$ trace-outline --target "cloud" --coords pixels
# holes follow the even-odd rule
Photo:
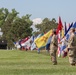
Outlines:
[[[31,21],[33,21],[33,25],[31,27],[33,28],[33,32],[36,31],[38,31],[36,27],[35,29],[35,25],[39,24],[43,21],[42,20],[41,18],[36,18]]]
[[[39,24],[43,21],[42,20],[41,18],[37,18],[32,20],[33,21],[33,25]]]

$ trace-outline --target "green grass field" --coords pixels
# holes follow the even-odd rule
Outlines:
[[[58,65],[52,65],[52,62],[51,62],[49,54],[45,53],[47,52],[42,52],[39,54],[35,51],[30,52],[32,51],[27,51],[13,50],[0,50],[0,75],[76,75],[76,66],[70,66],[69,62],[68,61],[68,57],[64,58],[58,58]]]

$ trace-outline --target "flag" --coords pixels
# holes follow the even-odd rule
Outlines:
[[[28,49],[30,49],[31,45],[31,38],[29,39],[24,43],[24,47]]]
[[[35,36],[31,36],[31,41],[34,42]]]
[[[62,22],[60,17],[59,16],[59,21],[56,33],[57,33],[58,37],[58,43],[61,43],[60,42],[60,38],[61,40],[60,35],[60,31],[61,31],[63,27]],[[60,45],[58,44],[58,58],[60,55]]]
[[[31,46],[31,51],[35,49],[36,48],[36,44],[33,42]]]
[[[73,24],[72,22],[70,26],[69,24],[69,27],[65,33],[64,35],[66,38],[66,40],[68,40],[70,36],[69,32],[71,28],[72,26],[73,28]]]
[[[64,35],[67,31],[66,23],[65,21],[64,27],[62,29],[62,37],[63,39]]]
[[[66,23],[65,21],[64,30],[64,32],[65,34],[67,30]]]
[[[63,51],[67,46],[66,37],[65,37],[60,41],[62,42],[61,45],[61,51]]]
[[[71,25],[70,24],[68,30],[65,31],[65,33],[64,38],[60,41],[62,42],[61,47],[62,58],[63,56],[64,58],[67,54],[64,56],[65,53],[67,53],[66,50],[66,48],[68,44],[68,42],[67,42],[70,36],[69,32],[71,27],[73,26],[73,22]]]
[[[73,28],[76,28],[76,21],[73,26]]]
[[[68,34],[67,36],[63,37],[60,42],[62,42],[61,45],[61,52],[67,47],[66,38],[68,38]],[[65,21],[64,30],[64,34],[67,32],[66,22]],[[63,36],[64,36],[65,35],[63,35]]]
[[[36,46],[39,48],[46,45],[46,44],[48,40],[48,39],[52,33],[52,30],[49,31],[45,34],[39,38],[35,39]]]
[[[48,39],[47,43],[46,44],[46,45],[51,43],[52,36],[51,35]]]
[[[70,36],[69,32],[71,27],[73,26],[73,22],[71,25],[70,24],[68,30],[65,31],[65,35],[64,38],[60,41],[62,42],[61,47],[61,52],[64,51],[64,50],[67,46],[67,42]]]
[[[50,36],[46,44],[46,50],[50,50],[50,45],[52,37],[53,36]]]
[[[20,41],[16,42],[15,47],[17,47],[17,49],[20,49],[21,47],[19,43],[19,42]]]
[[[73,24],[72,22],[68,29],[64,35],[65,37],[66,35],[69,31],[73,25]]]
[[[61,31],[63,27],[62,22],[60,17],[59,16],[59,21],[56,33],[57,33],[58,35],[59,31]]]
[[[40,34],[36,37],[34,37],[33,43],[31,45],[31,51],[35,49],[36,48],[36,44],[35,44],[34,40],[42,36],[43,34],[44,33]]]
[[[62,39],[64,35],[64,29],[62,29]]]
[[[25,46],[25,42],[29,39],[29,37],[25,37],[27,38],[21,40],[20,44],[22,45],[20,46]]]

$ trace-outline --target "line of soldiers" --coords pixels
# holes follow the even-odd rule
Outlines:
[[[76,62],[76,39],[75,28],[71,28],[70,30],[70,34],[71,34],[68,41],[68,45],[66,49],[68,53],[69,63],[73,66],[75,66]],[[53,65],[57,65],[57,60],[56,55],[58,47],[58,43],[57,39],[56,30],[54,29],[53,31],[52,38],[50,46],[50,52],[51,60],[53,64]]]

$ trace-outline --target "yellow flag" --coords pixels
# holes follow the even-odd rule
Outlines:
[[[38,48],[39,48],[46,45],[47,42],[49,38],[52,34],[52,30],[48,31],[47,33],[40,37],[36,39],[35,38],[35,43]]]
[[[62,38],[64,35],[64,29],[62,29]]]

